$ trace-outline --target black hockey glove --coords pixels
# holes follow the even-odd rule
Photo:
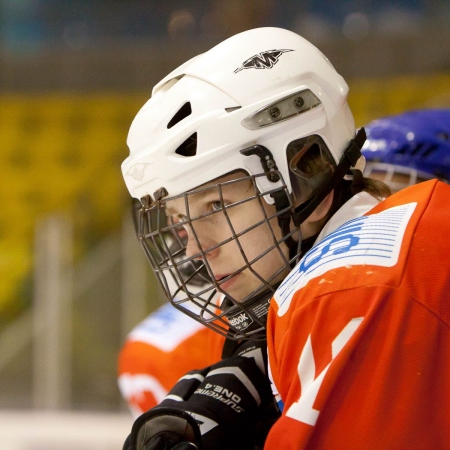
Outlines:
[[[140,416],[135,422],[130,435],[125,442],[123,450],[180,450],[184,449],[221,450],[244,450],[258,448],[255,442],[263,442],[270,426],[278,416],[266,371],[267,364],[266,343],[247,341],[238,348],[234,355],[204,369],[190,372],[180,379],[167,396],[159,405]],[[265,424],[261,427],[261,417]]]

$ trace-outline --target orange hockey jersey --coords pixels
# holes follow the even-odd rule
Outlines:
[[[120,352],[118,366],[118,382],[121,393],[135,417],[160,403],[176,382],[184,375],[191,370],[204,368],[220,360],[225,338],[202,325],[167,303],[151,314],[132,330]]]
[[[349,450],[374,449],[445,449],[450,447],[450,186],[433,180],[404,189],[380,203],[362,216],[354,215],[353,219],[331,231],[308,252],[279,288],[274,297],[268,319],[268,345],[271,373],[283,413],[270,432],[265,449],[303,449]]]

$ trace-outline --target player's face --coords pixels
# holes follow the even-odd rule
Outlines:
[[[188,238],[186,253],[188,257],[196,256],[196,259],[205,259],[217,281],[228,279],[219,283],[222,290],[239,302],[262,284],[261,280],[265,280],[273,284],[287,276],[287,269],[278,274],[275,274],[286,265],[282,255],[288,259],[288,248],[283,244],[278,248],[273,247],[275,240],[282,237],[276,218],[269,220],[265,219],[275,214],[275,207],[256,197],[252,181],[243,175],[234,173],[223,177],[202,187],[209,188],[201,192],[188,195],[188,213],[184,197],[167,202],[166,212],[176,220],[184,220],[187,215],[192,220],[186,227]],[[232,183],[221,185],[223,203],[216,183],[237,180]],[[204,252],[204,256],[200,255],[199,244]]]

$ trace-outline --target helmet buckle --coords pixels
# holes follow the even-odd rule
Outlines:
[[[255,155],[259,157],[264,171],[269,181],[274,182],[278,182],[280,179],[277,166],[272,154],[266,147],[259,145],[255,145],[239,151],[245,156]]]

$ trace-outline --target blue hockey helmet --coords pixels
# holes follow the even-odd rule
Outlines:
[[[364,175],[380,178],[384,181],[395,191],[417,182],[432,178],[438,178],[449,183],[450,177],[450,109],[422,109],[385,117],[372,121],[364,127],[367,134],[367,139],[362,150],[367,162]],[[403,175],[403,182],[395,182],[395,175]],[[406,175],[409,179],[405,180]]]

